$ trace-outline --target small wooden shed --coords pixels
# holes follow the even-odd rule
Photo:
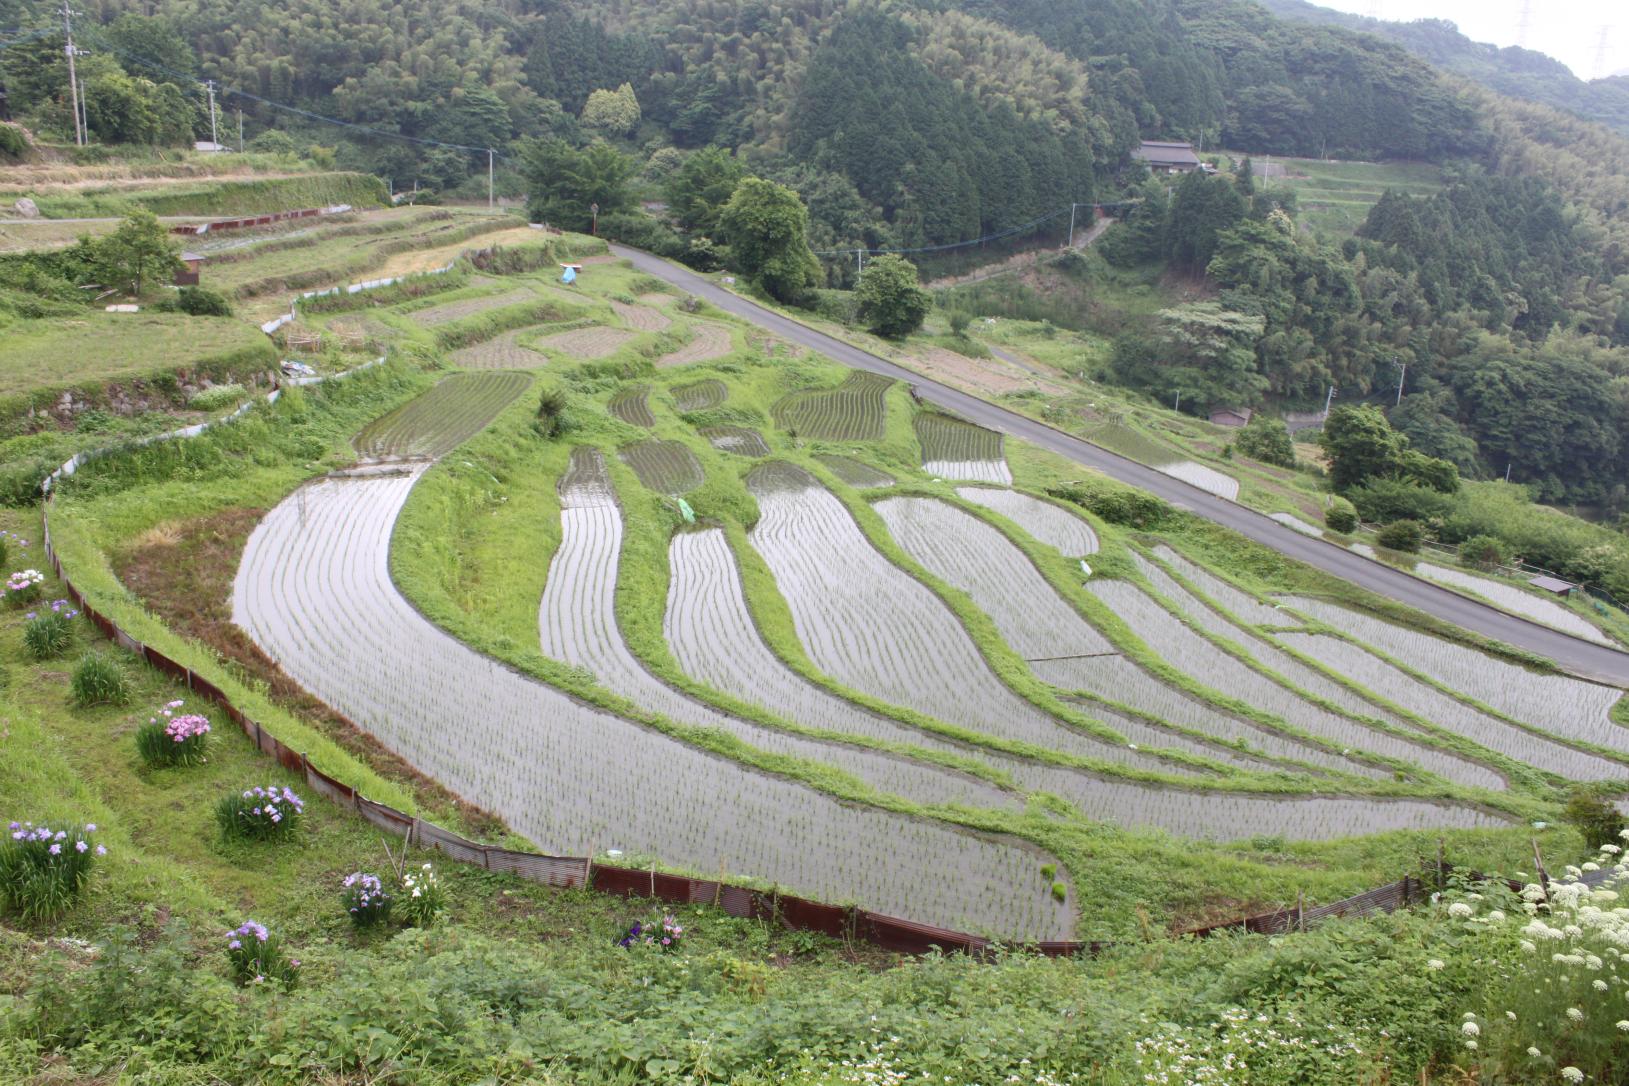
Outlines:
[[[1534,587],[1554,594],[1561,597],[1568,597],[1577,586],[1555,577],[1542,575],[1531,578],[1528,583]]]
[[[198,286],[200,282],[201,266],[204,259],[203,255],[191,252],[183,252],[180,258],[185,265],[185,270],[176,273],[174,280],[175,286]]]
[[[1214,425],[1235,428],[1245,427],[1249,422],[1254,414],[1251,408],[1226,407],[1220,407],[1212,410],[1209,416],[1209,421]]]

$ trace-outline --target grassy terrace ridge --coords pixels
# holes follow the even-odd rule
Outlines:
[[[372,175],[346,171],[304,172],[275,167],[269,176],[256,176],[254,170],[241,177],[201,176],[133,177],[55,181],[49,179],[59,171],[21,170],[16,178],[0,178],[0,203],[8,205],[25,196],[34,199],[44,219],[119,217],[141,208],[163,216],[228,218],[344,204],[356,207],[379,207],[389,203],[384,184]]]

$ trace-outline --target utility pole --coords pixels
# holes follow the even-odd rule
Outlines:
[[[1507,469],[1504,478],[1504,482],[1509,483],[1510,479],[1512,465],[1511,461],[1507,461]]]
[[[1179,388],[1175,394],[1175,401],[1173,410],[1179,412],[1180,410],[1181,391]]]
[[[60,13],[64,19],[65,37],[65,53],[67,58],[75,128],[76,146],[83,146],[86,142],[86,133],[80,109],[80,97],[76,71],[75,58],[76,52],[73,43],[71,28],[71,16],[78,13],[72,12],[66,0],[64,0]]]
[[[1076,210],[1079,205],[1073,202],[1071,203],[1071,214],[1067,247],[1072,249],[1076,220]]]
[[[1336,393],[1336,386],[1331,385],[1326,396],[1326,405],[1323,412],[1323,420],[1327,422],[1331,407],[1333,398]]]
[[[208,93],[211,124],[211,143],[214,147],[218,147],[217,124],[214,91],[215,84],[213,80],[207,80],[206,85]]]
[[[489,183],[489,211],[493,210],[495,206],[494,187],[494,151],[488,147]]]
[[[78,89],[78,96],[80,116],[80,123],[85,135],[85,142],[88,143],[89,137],[88,114],[88,94],[84,81],[80,79]]]
[[[1401,371],[1398,380],[1396,401],[1395,405],[1399,405],[1403,394],[1404,386],[1404,382],[1406,378],[1407,363],[1399,363]]]
[[[238,131],[238,150],[240,154],[244,151],[243,121],[243,112],[241,106],[237,109]]]

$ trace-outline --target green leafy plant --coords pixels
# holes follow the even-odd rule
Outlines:
[[[1378,541],[1381,546],[1393,550],[1412,553],[1419,550],[1425,538],[1425,528],[1418,520],[1404,519],[1385,524],[1379,532]]]
[[[419,927],[432,927],[445,917],[449,903],[446,891],[431,863],[426,862],[418,868],[405,871],[400,878],[401,889],[397,898],[398,909],[408,922]]]
[[[157,711],[136,733],[136,745],[143,760],[149,767],[188,766],[200,763],[204,760],[211,729],[209,721],[203,715],[175,713],[184,703],[175,699]]]
[[[1596,789],[1581,785],[1570,791],[1563,813],[1563,819],[1581,834],[1589,848],[1598,850],[1603,846],[1618,845],[1626,825],[1626,819],[1613,803]]]
[[[9,823],[5,838],[0,841],[0,903],[26,921],[46,919],[59,915],[72,905],[82,891],[97,858],[106,854],[106,847],[90,841],[97,829],[94,823],[83,826],[72,825],[54,829],[47,825],[13,821]]]
[[[92,652],[84,655],[75,667],[71,677],[70,686],[75,703],[82,708],[100,704],[122,705],[129,700],[130,681],[122,665],[115,659],[103,653]]]
[[[1352,503],[1343,498],[1336,497],[1324,514],[1326,525],[1330,530],[1343,534],[1354,532],[1359,525],[1358,513]]]
[[[216,812],[217,822],[224,836],[229,839],[252,840],[285,840],[292,837],[303,819],[304,802],[289,788],[273,785],[265,787],[259,786],[229,794],[219,801]]]
[[[290,958],[282,948],[278,939],[263,925],[251,919],[229,933],[226,951],[232,976],[238,985],[247,986],[275,983],[287,988],[293,987],[298,978],[299,960]]]
[[[344,878],[342,899],[351,921],[357,928],[368,928],[384,924],[389,920],[394,902],[394,896],[384,885],[377,875],[358,871]]]
[[[1510,548],[1501,540],[1491,535],[1479,534],[1462,541],[1458,549],[1458,557],[1461,565],[1484,571],[1489,571],[1506,564],[1510,561]]]
[[[59,656],[67,650],[72,641],[72,619],[79,613],[74,610],[53,605],[50,610],[30,614],[23,631],[24,647],[30,657],[36,660],[44,660]]]

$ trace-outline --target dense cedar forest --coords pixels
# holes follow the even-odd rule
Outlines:
[[[795,190],[808,212],[796,231],[814,250],[938,247],[1019,227],[1077,201],[1134,201],[1087,267],[1157,269],[1204,295],[1123,328],[1108,372],[1120,381],[1193,404],[1320,405],[1330,384],[1351,401],[1392,386],[1406,363],[1406,392],[1390,418],[1419,451],[1454,463],[1467,478],[1502,476],[1507,467],[1545,499],[1624,506],[1629,453],[1629,141],[1574,114],[1621,124],[1606,86],[1586,101],[1540,63],[1512,84],[1517,57],[1477,53],[1431,23],[1364,34],[1328,20],[1281,19],[1250,0],[973,0],[888,4],[826,0],[636,0],[261,4],[237,0],[89,2],[79,25],[93,136],[103,143],[176,144],[209,129],[194,80],[218,79],[226,109],[244,109],[250,147],[305,156],[432,189],[484,194],[487,146],[504,156],[503,185],[554,221],[586,227],[586,205],[599,202],[607,231],[708,269],[732,262],[720,216],[737,184],[755,175]],[[1235,169],[1244,155],[1429,162],[1441,166],[1446,186],[1432,196],[1387,192],[1352,238],[1327,237],[1300,225],[1292,191]],[[47,136],[71,130],[60,47],[43,0],[0,0],[0,27],[39,28],[0,53],[12,115]],[[1218,175],[1152,182],[1128,157],[1138,138],[1176,138],[1231,151]],[[804,283],[802,258],[786,258],[799,271],[780,292],[853,286],[852,260],[830,259]],[[408,140],[325,124],[257,99],[294,106]],[[1514,94],[1513,99],[1439,70],[1420,56]],[[639,206],[655,197],[672,209],[658,222]]]

